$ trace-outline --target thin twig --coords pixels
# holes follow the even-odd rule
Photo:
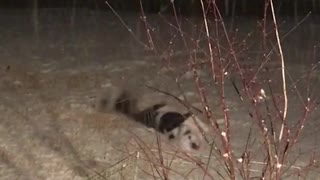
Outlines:
[[[281,64],[282,82],[283,87],[284,103],[283,117],[282,118],[284,122],[286,119],[288,105],[287,94],[286,85],[285,68],[284,57],[283,55],[281,43],[279,34],[277,24],[275,13],[274,11],[273,0],[270,0],[270,4],[271,8],[272,16],[275,27],[275,31],[276,35],[277,43],[279,49]],[[283,135],[284,125],[283,123],[282,125],[279,136],[279,141],[281,141]]]

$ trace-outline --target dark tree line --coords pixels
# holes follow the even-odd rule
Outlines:
[[[106,11],[109,9],[104,0],[0,0],[0,7],[5,8],[32,8],[36,3],[38,8],[63,8],[67,7],[72,8],[72,7],[87,8],[95,10],[101,10]],[[172,4],[170,0],[141,0],[145,12],[150,13],[172,13],[172,11],[173,5],[178,13],[182,15],[196,15],[202,13],[200,4],[200,0],[173,0],[174,4]],[[265,4],[267,0],[215,0],[215,2],[224,16],[239,15],[249,15],[260,16],[263,12]],[[310,12],[310,11],[316,14],[320,13],[320,0],[273,0],[278,14],[283,15],[304,15]],[[114,9],[118,11],[131,11],[136,12],[141,10],[140,5],[140,0],[108,0],[109,4],[111,4]],[[208,6],[214,0],[203,0]]]

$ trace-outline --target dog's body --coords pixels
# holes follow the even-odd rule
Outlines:
[[[132,96],[129,92],[123,90],[115,97],[113,97],[113,101],[108,101],[108,97],[102,98],[100,104],[103,108],[107,106],[112,108],[116,111],[127,116],[127,117],[136,121],[163,134],[167,137],[169,141],[175,141],[179,142],[180,147],[188,151],[197,151],[201,149],[203,145],[204,141],[202,134],[198,127],[198,126],[205,132],[209,131],[203,122],[198,119],[198,117],[194,116],[190,113],[180,113],[164,103],[159,103],[140,111],[137,107],[137,99]]]

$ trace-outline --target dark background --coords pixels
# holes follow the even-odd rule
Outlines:
[[[0,0],[0,7],[5,8],[30,8],[34,7],[43,8],[90,8],[88,9],[107,11],[109,9],[104,0]],[[259,17],[263,15],[265,3],[269,0],[216,0],[216,3],[219,9],[224,16],[257,16]],[[313,14],[320,14],[320,0],[274,0],[274,4],[278,15],[291,16],[303,16],[310,12]],[[200,6],[200,0],[175,0],[174,4],[178,14],[183,15],[200,15],[202,12]],[[172,5],[169,0],[141,0],[144,7],[144,11],[148,13],[172,13]],[[108,0],[109,4],[117,11],[141,11],[140,6],[140,0]],[[203,0],[207,4],[213,1],[211,0]]]

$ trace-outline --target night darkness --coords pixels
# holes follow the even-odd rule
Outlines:
[[[98,10],[108,10],[104,0],[66,0],[62,1],[48,0],[2,0],[0,3],[0,7],[7,8],[29,8],[34,7],[35,3],[38,8],[71,8],[73,7],[86,8]],[[253,0],[255,1],[247,0],[216,0],[216,3],[222,14],[226,15],[230,15],[233,11],[233,15],[242,16],[261,16],[264,9],[265,1],[261,0]],[[297,15],[301,16],[305,15],[310,12],[314,14],[320,14],[320,0],[278,0],[274,2],[274,5],[278,15],[292,16]],[[175,8],[180,10],[179,12],[183,15],[193,15],[201,13],[199,1],[183,0],[174,0]],[[140,1],[136,0],[129,1],[125,0],[109,0],[108,2],[113,6],[115,10],[122,11],[131,11],[135,12],[140,11]],[[150,13],[157,13],[162,10],[160,8],[170,4],[170,0],[142,0],[143,6],[144,4],[145,12]],[[166,11],[169,13],[171,11]]]

